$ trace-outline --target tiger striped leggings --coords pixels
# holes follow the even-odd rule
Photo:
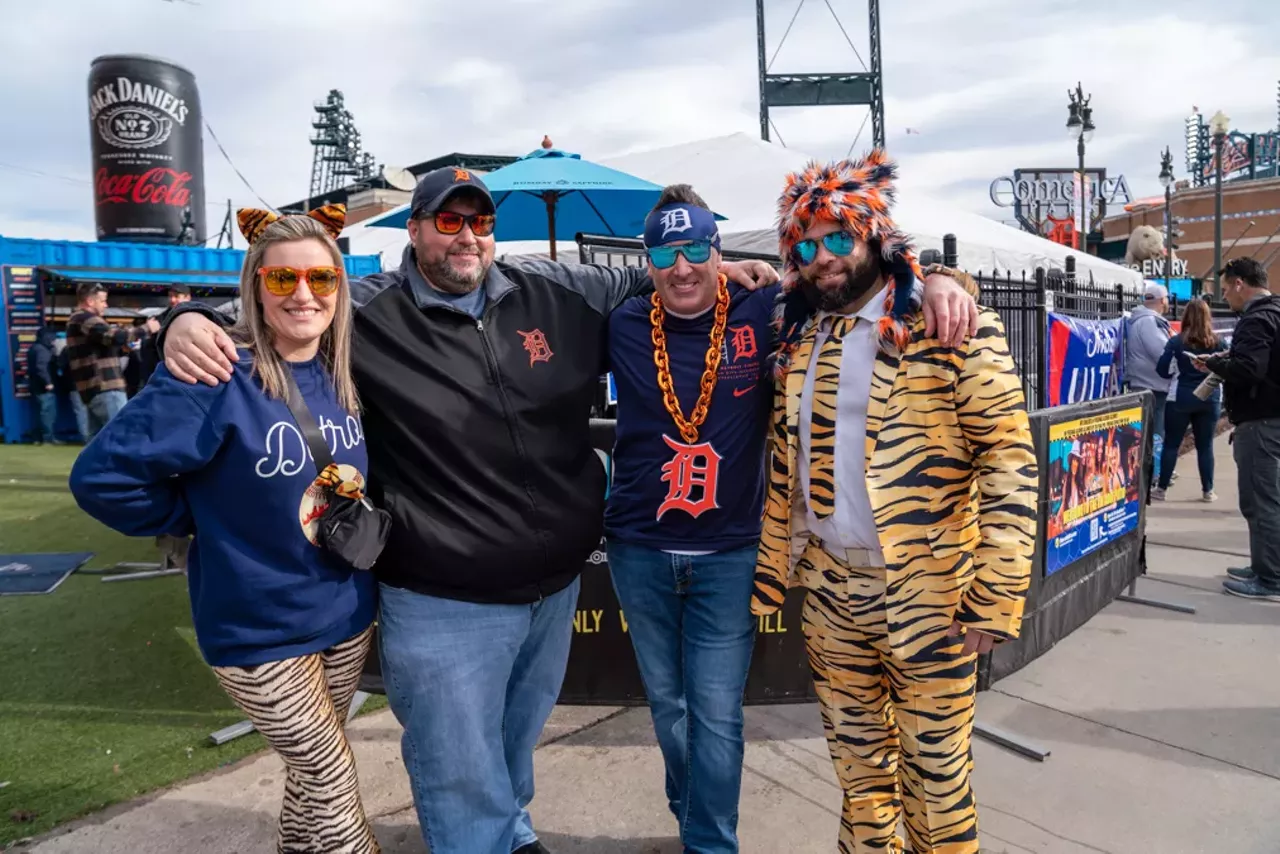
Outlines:
[[[803,630],[830,753],[844,797],[838,850],[843,854],[900,854],[904,848],[896,830],[905,809],[906,833],[915,854],[978,854],[979,846],[975,800],[970,785],[972,758],[970,747],[976,683],[976,655],[960,655],[963,638],[946,638],[908,662],[892,656],[888,640],[885,609],[886,569],[850,567],[811,542],[798,567],[807,592],[803,612]]]
[[[380,850],[363,809],[353,753],[344,732],[344,725],[372,641],[372,627],[320,653],[247,667],[218,667],[212,668],[223,688],[280,756],[286,765],[285,791],[278,826],[277,853],[286,854],[376,854]]]

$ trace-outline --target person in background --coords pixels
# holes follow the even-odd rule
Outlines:
[[[1223,380],[1224,399],[1229,419],[1235,428],[1232,446],[1237,469],[1240,510],[1249,525],[1250,566],[1230,569],[1223,588],[1227,593],[1247,598],[1280,602],[1280,299],[1269,292],[1266,270],[1252,257],[1230,260],[1219,273],[1223,294],[1231,308],[1240,314],[1228,352],[1204,357],[1194,356],[1190,360],[1198,370],[1211,372]]]
[[[36,340],[28,349],[26,356],[26,370],[28,386],[36,415],[34,444],[40,445],[47,441],[53,444],[62,444],[55,439],[56,403],[56,378],[57,362],[52,348],[57,337],[54,330],[46,326],[38,330]]]
[[[1151,491],[1152,501],[1163,501],[1175,469],[1179,449],[1188,426],[1192,428],[1198,460],[1203,502],[1217,501],[1214,489],[1214,461],[1213,442],[1221,410],[1221,388],[1215,388],[1207,399],[1202,400],[1195,395],[1195,390],[1209,375],[1194,365],[1191,357],[1203,357],[1224,351],[1227,345],[1214,333],[1209,305],[1199,298],[1188,301],[1183,313],[1180,333],[1170,338],[1157,365],[1158,374],[1166,379],[1173,376],[1172,366],[1176,363],[1177,375],[1175,397],[1165,407],[1165,434],[1158,486]]]
[[[1149,427],[1153,443],[1152,475],[1151,482],[1160,475],[1160,465],[1165,429],[1164,415],[1170,384],[1167,378],[1162,378],[1156,367],[1170,337],[1170,325],[1165,316],[1169,305],[1167,291],[1162,285],[1148,284],[1144,290],[1142,304],[1133,309],[1125,323],[1124,366],[1125,381],[1130,391],[1151,390],[1154,396],[1152,421]]]
[[[248,242],[240,282],[244,312],[231,334],[240,357],[230,382],[213,386],[184,384],[161,366],[141,393],[82,451],[71,472],[70,487],[79,505],[98,520],[129,536],[194,532],[188,579],[197,642],[221,685],[286,763],[286,783],[278,824],[277,852],[371,854],[380,850],[361,803],[355,760],[343,728],[371,643],[377,596],[373,574],[355,569],[317,544],[316,527],[335,490],[356,499],[364,489],[367,455],[351,364],[352,301],[336,239],[346,217],[343,206],[327,206],[304,216],[277,217],[262,211],[240,210],[240,228]],[[286,400],[298,393],[328,443],[335,462],[318,473]]]
[[[88,412],[86,442],[91,442],[95,435],[118,414],[128,401],[122,363],[130,344],[144,339],[161,328],[153,317],[140,326],[125,328],[108,323],[103,317],[108,307],[107,289],[99,283],[84,283],[77,290],[78,306],[67,321],[67,351],[71,375],[78,393]]]

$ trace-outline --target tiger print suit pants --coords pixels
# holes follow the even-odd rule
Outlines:
[[[380,850],[362,806],[354,756],[344,732],[344,725],[372,640],[373,627],[320,653],[248,667],[214,667],[214,672],[226,692],[280,756],[286,765],[285,791],[278,825],[277,852],[283,854],[375,854]]]
[[[908,662],[892,656],[887,638],[885,602],[886,569],[853,567],[831,555],[812,539],[797,567],[807,592],[803,612],[803,631],[830,752],[844,797],[838,850],[843,854],[900,854],[904,848],[896,830],[904,811],[907,836],[914,854],[976,854],[979,850],[975,801],[969,784],[972,765],[970,746],[976,684],[976,654],[961,655],[963,638],[945,638]]]

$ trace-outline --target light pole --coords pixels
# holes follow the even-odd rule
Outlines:
[[[1085,96],[1079,81],[1075,91],[1068,90],[1069,102],[1069,116],[1066,125],[1069,136],[1076,139],[1079,170],[1080,198],[1077,248],[1085,252],[1087,235],[1089,230],[1089,212],[1087,182],[1085,171],[1085,146],[1092,138],[1095,127],[1092,121],[1091,96]]]
[[[1159,174],[1159,181],[1164,189],[1165,201],[1164,213],[1165,225],[1165,248],[1166,252],[1165,267],[1165,283],[1166,295],[1169,291],[1172,262],[1172,235],[1171,194],[1174,181],[1172,159],[1170,150],[1167,146],[1161,157],[1161,170]]]
[[[1222,294],[1219,272],[1222,265],[1222,189],[1223,164],[1222,158],[1225,139],[1230,127],[1230,119],[1219,109],[1210,120],[1210,126],[1215,152],[1215,214],[1214,237],[1214,290],[1217,297],[1221,298]]]

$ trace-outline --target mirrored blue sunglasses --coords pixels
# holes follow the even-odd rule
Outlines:
[[[651,247],[647,249],[648,258],[656,269],[666,269],[672,267],[676,262],[678,254],[682,254],[690,264],[699,264],[707,262],[711,257],[712,242],[708,240],[695,240],[686,244]]]
[[[853,250],[855,238],[848,231],[836,231],[822,237],[821,242],[832,255],[843,257],[849,255]],[[799,242],[792,248],[795,259],[799,265],[806,266],[812,263],[816,259],[818,248],[818,241],[810,238]]]

